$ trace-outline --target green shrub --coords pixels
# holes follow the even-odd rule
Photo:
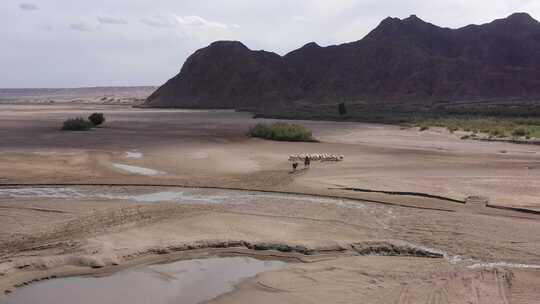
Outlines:
[[[281,123],[275,123],[270,125],[262,123],[258,123],[253,127],[248,130],[248,135],[252,137],[264,138],[265,139],[278,141],[309,142],[315,141],[312,136],[312,131],[307,128],[300,125],[295,124]]]
[[[62,130],[71,131],[86,131],[90,130],[93,126],[91,122],[86,120],[81,117],[77,118],[73,118],[67,120],[63,122],[63,125]]]
[[[88,118],[89,121],[91,122],[96,126],[103,124],[105,122],[105,118],[103,113],[92,113]]]
[[[512,136],[515,137],[522,137],[527,136],[529,132],[524,128],[520,127],[521,128],[514,129],[512,133]]]
[[[500,138],[505,137],[505,134],[503,130],[497,128],[495,129],[489,130],[489,136],[492,137]]]

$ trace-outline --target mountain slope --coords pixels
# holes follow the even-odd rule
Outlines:
[[[520,13],[482,25],[472,25],[458,29],[442,28],[426,22],[413,15],[407,19],[387,18],[363,39],[352,43],[326,47],[311,43],[284,56],[262,51],[252,51],[239,42],[225,41],[218,42],[198,51],[187,60],[179,74],[164,85],[148,98],[144,106],[151,107],[222,108],[253,108],[261,111],[301,104],[317,105],[345,101],[366,103],[374,106],[388,104],[406,105],[413,104],[429,105],[438,102],[450,103],[464,101],[509,100],[525,101],[540,100],[540,23],[527,14]]]

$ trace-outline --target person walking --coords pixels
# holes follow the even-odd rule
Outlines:
[[[308,156],[306,156],[304,162],[305,168],[308,168],[310,165],[311,160],[310,159]]]

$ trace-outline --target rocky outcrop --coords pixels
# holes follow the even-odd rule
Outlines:
[[[292,76],[288,72],[283,58],[277,54],[261,51],[251,51],[240,42],[220,41],[212,44],[208,47],[200,50],[187,59],[179,75],[170,80],[150,96],[147,100],[146,105],[160,107],[213,108],[232,108],[248,106],[255,104],[266,104],[271,105],[272,101],[287,100],[291,98],[287,94],[292,88]],[[256,100],[252,99],[256,96]]]
[[[457,29],[442,28],[426,22],[413,15],[407,19],[387,18],[363,39],[352,43],[326,47],[311,43],[284,56],[264,51],[252,51],[239,42],[225,41],[216,42],[190,56],[179,74],[162,86],[147,99],[145,106],[152,107],[213,108],[255,108],[261,110],[278,108],[284,106],[309,104],[314,105],[344,101],[374,104],[406,104],[412,102],[424,104],[495,100],[540,101],[540,23],[527,14],[520,13],[482,25],[472,25]]]

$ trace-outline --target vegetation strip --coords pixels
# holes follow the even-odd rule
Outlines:
[[[519,144],[540,144],[538,140],[540,137],[540,119],[536,117],[489,116],[485,116],[463,115],[459,116],[451,115],[441,115],[437,117],[420,117],[412,120],[412,125],[419,127],[421,132],[433,127],[446,128],[449,132],[453,133],[457,131],[466,132],[461,138],[466,139],[505,142]]]

